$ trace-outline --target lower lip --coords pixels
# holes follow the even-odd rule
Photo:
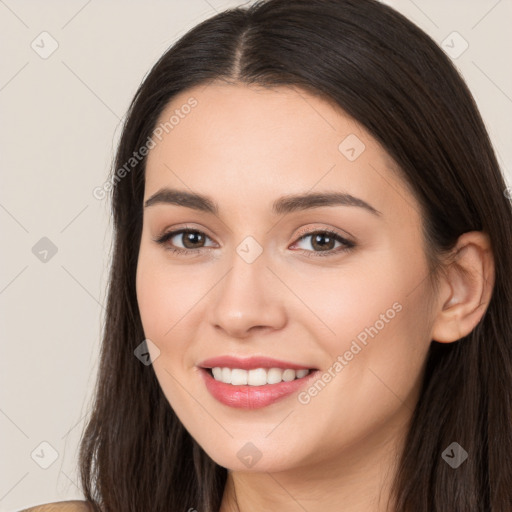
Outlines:
[[[282,382],[275,384],[268,384],[260,386],[240,385],[236,386],[215,380],[206,369],[200,368],[206,386],[211,395],[220,402],[230,407],[246,409],[256,409],[265,407],[289,396],[307,384],[318,372],[317,370],[311,371],[307,376],[288,382]]]

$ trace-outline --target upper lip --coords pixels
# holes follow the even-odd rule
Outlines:
[[[225,367],[249,370],[260,368],[266,368],[297,369],[315,369],[310,366],[306,366],[299,364],[275,359],[262,356],[254,356],[246,358],[241,358],[227,355],[206,359],[196,365],[203,368]]]

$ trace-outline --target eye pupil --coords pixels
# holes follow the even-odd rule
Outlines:
[[[316,248],[324,249],[332,249],[331,245],[335,242],[334,238],[328,234],[326,234],[318,233],[312,237],[312,246]],[[318,241],[322,239],[328,240],[324,243]]]
[[[187,248],[195,248],[195,244],[199,244],[204,241],[202,234],[196,231],[185,231],[183,232],[183,236],[184,246]],[[193,244],[190,246],[186,245],[190,242]]]

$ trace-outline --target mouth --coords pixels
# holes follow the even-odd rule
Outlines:
[[[242,359],[228,356],[203,361],[198,366],[207,390],[218,402],[231,407],[243,409],[258,409],[270,405],[287,397],[298,391],[312,381],[319,372],[318,368],[311,368],[293,363],[260,357],[254,357],[247,359]]]

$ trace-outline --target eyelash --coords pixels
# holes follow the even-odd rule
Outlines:
[[[299,242],[305,238],[318,234],[329,234],[337,241],[343,244],[345,247],[323,251],[313,251],[301,249],[297,251],[308,257],[332,257],[351,250],[357,245],[355,243],[344,238],[340,234],[335,231],[327,229],[323,229],[300,233],[299,237],[295,243]],[[182,229],[171,231],[163,234],[153,241],[164,246],[167,241],[177,235],[187,233],[199,233],[207,238],[211,238],[203,232],[199,230],[190,228],[182,228]],[[181,255],[190,256],[194,253],[209,248],[205,247],[194,249],[184,249],[167,245],[165,249],[174,254]]]

